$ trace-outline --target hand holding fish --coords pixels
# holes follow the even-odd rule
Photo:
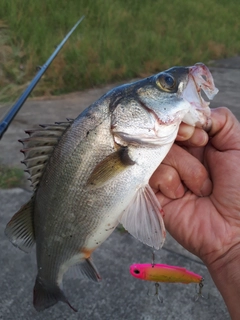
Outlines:
[[[161,177],[161,168],[159,167],[151,179],[151,185],[162,205],[165,213],[164,221],[167,228],[177,241],[190,251],[198,256],[204,261],[210,272],[228,307],[232,319],[240,319],[239,299],[240,277],[239,271],[240,255],[240,199],[239,195],[240,183],[239,153],[240,149],[240,124],[231,112],[225,108],[219,108],[212,111],[212,127],[209,133],[209,140],[204,147],[200,143],[198,148],[191,147],[186,142],[184,150],[175,145],[162,164],[171,168],[173,180],[173,191],[166,190],[160,186],[164,183],[165,176]],[[182,196],[180,191],[176,197],[176,185],[180,185],[179,190],[184,188],[180,181],[183,181],[187,190]],[[207,186],[205,190],[201,191],[204,181]],[[208,176],[212,178],[212,192],[211,187]],[[192,172],[196,172],[193,179]],[[196,133],[200,137],[202,133]],[[194,140],[192,134],[190,140]],[[161,184],[157,181],[161,180]]]
[[[192,147],[191,150],[196,152],[196,147],[205,146],[208,141],[208,134],[202,129],[187,125],[183,123],[180,126],[177,137],[178,144],[174,144],[165,158],[154,174],[151,178],[150,183],[156,193],[160,189],[162,196],[158,192],[158,197],[161,203],[163,195],[169,198],[173,199],[182,197],[185,192],[185,188],[181,181],[192,191],[199,196],[208,196],[212,190],[212,184],[209,178],[208,173],[203,164],[198,161],[194,156],[190,156],[189,152],[179,146],[179,144],[184,145],[184,147]],[[181,162],[177,161],[179,156],[181,160]],[[181,169],[181,176],[178,174]]]

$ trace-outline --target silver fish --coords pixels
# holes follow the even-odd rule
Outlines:
[[[150,177],[169,151],[176,137],[181,120],[191,125],[202,127],[206,125],[210,114],[209,103],[204,101],[200,94],[202,89],[211,100],[217,92],[211,75],[207,67],[201,63],[191,67],[175,67],[142,80],[115,88],[106,94],[90,106],[74,120],[50,125],[42,125],[42,129],[26,131],[30,137],[22,140],[25,165],[31,176],[34,193],[30,201],[21,208],[8,223],[5,232],[13,244],[27,253],[35,243],[38,269],[34,290],[34,307],[39,311],[49,307],[60,301],[65,302],[74,310],[63,293],[62,286],[63,275],[72,266],[77,265],[83,275],[95,281],[99,281],[101,277],[90,259],[92,252],[106,240],[120,222],[137,239],[150,246],[159,249],[163,244],[165,237],[165,231],[160,205],[148,183]]]

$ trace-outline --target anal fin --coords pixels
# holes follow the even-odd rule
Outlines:
[[[20,209],[12,218],[8,223],[5,229],[5,234],[9,239],[12,243],[14,245],[20,249],[26,252],[29,252],[33,246],[35,242],[34,230],[33,221],[33,210],[34,198],[32,197],[29,202],[28,202],[20,208]]]
[[[135,196],[131,202],[121,215],[119,221],[128,232],[140,241],[148,245],[157,249],[161,248],[164,242],[166,235],[165,227],[161,213],[161,208],[160,204],[150,186],[146,185],[139,188]]]

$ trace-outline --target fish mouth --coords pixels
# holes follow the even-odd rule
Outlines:
[[[208,129],[209,123],[209,119],[211,112],[209,107],[210,101],[205,101],[201,94],[203,92],[209,100],[212,100],[219,90],[215,86],[211,73],[207,67],[202,63],[198,63],[193,66],[188,67],[189,72],[188,76],[188,80],[187,84],[185,88],[182,92],[182,98],[186,101],[191,105],[190,109],[183,118],[183,122],[184,122],[190,125],[195,125],[203,128]]]

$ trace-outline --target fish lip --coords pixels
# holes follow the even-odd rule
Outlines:
[[[191,75],[196,77],[200,72],[202,77],[202,78],[199,78],[198,76],[198,80],[202,81],[202,82],[200,86],[200,89],[202,89],[201,85],[204,85],[204,89],[205,93],[210,100],[212,100],[219,90],[215,87],[214,81],[209,69],[203,63],[199,62],[200,63],[197,63],[193,66],[187,68],[189,68],[189,72]],[[203,78],[204,75],[205,78]],[[197,75],[195,74],[198,73]]]
[[[193,82],[195,86],[197,95],[199,99],[200,105],[200,107],[196,105],[197,109],[208,109],[208,107],[210,103],[209,101],[205,101],[201,95],[201,91],[203,91],[209,100],[212,100],[219,90],[215,87],[214,81],[212,76],[209,70],[204,64],[200,62],[201,63],[196,63],[194,66],[188,67],[189,72],[189,76],[187,85],[186,88],[188,85],[189,81],[193,81]]]
[[[210,119],[211,111],[209,107],[210,102],[209,101],[205,101],[201,94],[203,91],[208,99],[211,100],[217,94],[218,90],[215,86],[212,75],[207,67],[202,63],[198,63],[193,66],[188,67],[189,72],[188,77],[187,85],[182,92],[182,97],[184,100],[189,102],[191,106],[189,111],[184,118],[183,121],[184,122],[191,125],[195,125],[202,128],[207,131],[211,129],[211,123]]]

